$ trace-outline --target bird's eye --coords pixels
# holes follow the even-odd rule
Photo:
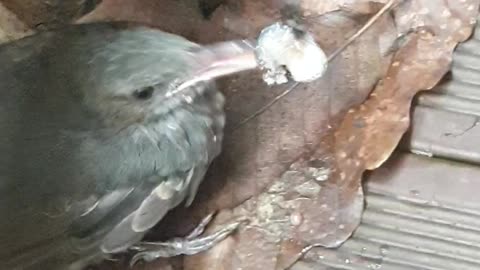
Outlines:
[[[155,91],[154,87],[150,86],[135,90],[133,93],[133,95],[136,99],[141,100],[146,100],[150,99],[153,95],[154,89]]]

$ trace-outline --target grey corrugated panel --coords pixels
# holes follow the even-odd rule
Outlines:
[[[418,105],[444,110],[466,114],[470,114],[476,116],[480,116],[480,100],[475,100],[468,98],[457,96],[439,94],[435,92],[431,92],[429,93],[425,93],[418,97],[417,100]]]
[[[456,67],[463,68],[461,67],[471,69],[473,73],[479,74],[478,70],[480,69],[480,59],[478,53],[480,53],[480,52],[475,51],[475,49],[465,49],[461,50],[457,50],[455,53],[455,58],[453,59],[453,63],[452,67],[453,69]],[[473,54],[476,57],[472,57]]]
[[[397,209],[399,214],[403,211],[410,213],[414,219],[425,215],[425,218],[431,219],[437,223],[452,224],[459,227],[480,231],[480,166],[447,160],[436,159],[410,154],[397,154],[382,167],[374,172],[369,179],[367,187],[369,196],[367,200],[367,209],[376,208],[368,203],[371,202],[380,205],[384,205],[384,209]],[[378,194],[384,195],[386,199],[382,201]]]
[[[480,51],[478,51],[478,49],[480,46],[480,40],[477,39],[479,38],[474,37],[473,38],[469,40],[469,41],[462,44],[456,50],[456,52],[467,52],[471,54],[475,54],[480,55]]]
[[[480,130],[479,117],[472,114],[459,113],[435,107],[427,107],[419,106],[413,111],[414,123],[409,135],[409,139],[405,141],[404,146],[414,152],[430,156],[439,157],[480,164]]]
[[[435,88],[434,93],[448,95],[457,97],[461,97],[474,100],[480,100],[480,93],[478,85],[468,83],[456,80],[445,82]],[[431,92],[427,92],[421,95],[422,96]]]
[[[476,84],[480,84],[480,74],[478,70],[462,66],[453,66],[451,71],[452,75],[455,79],[455,80],[459,80],[467,83]],[[475,58],[479,57],[479,56],[471,54],[470,55],[471,57]]]
[[[408,259],[406,263],[415,263],[412,269],[480,269],[480,197],[477,192],[480,188],[480,167],[474,165],[451,161],[435,159],[409,154],[398,154],[383,167],[373,173],[368,183],[367,208],[360,227],[355,233],[354,238],[360,238],[388,245],[392,247],[402,249]],[[391,252],[390,257],[401,255],[400,250]]]
[[[367,185],[366,208],[361,224],[352,237],[341,247],[333,252],[323,249],[314,250],[315,256],[323,256],[324,266],[335,267],[330,269],[367,269],[406,270],[420,269],[435,270],[480,270],[480,198],[477,194],[480,189],[480,167],[471,164],[430,158],[412,154],[398,153],[386,165],[372,173]]]
[[[470,243],[473,239],[476,246],[480,246],[480,241],[476,241],[480,235],[480,219],[478,215],[467,212],[463,212],[445,207],[441,208],[429,205],[425,203],[408,203],[399,199],[392,200],[392,195],[384,195],[380,196],[370,191],[368,198],[370,204],[369,211],[365,216],[366,221],[372,219],[368,215],[376,215],[370,213],[381,212],[392,215],[389,217],[383,217],[398,229],[399,225],[404,226],[403,222],[409,222],[414,219],[418,222],[423,222],[424,228],[428,228],[429,233],[434,234],[439,232],[448,238],[452,236],[456,239],[446,239],[460,243]],[[449,226],[453,224],[459,228],[464,229],[464,231],[460,232],[454,228],[450,231],[441,226],[438,228],[428,227],[432,222],[435,224]],[[418,227],[414,227],[415,230],[421,229]],[[377,211],[376,207],[382,208]],[[383,227],[388,225],[379,225]],[[423,232],[418,231],[420,235]],[[475,237],[471,235],[476,235]]]
[[[475,230],[470,230],[462,228],[464,230],[459,230],[460,226],[454,226],[431,220],[427,220],[422,217],[416,216],[405,211],[398,214],[391,211],[377,211],[369,209],[364,215],[364,224],[370,225],[379,229],[396,231],[414,236],[416,236],[431,240],[431,242],[438,242],[439,247],[445,244],[440,242],[449,242],[455,245],[461,253],[478,255],[478,248],[480,248],[480,233]],[[480,257],[475,259],[475,262],[480,262]],[[450,251],[446,250],[448,254],[444,256],[449,256]],[[474,246],[475,250],[471,250]]]

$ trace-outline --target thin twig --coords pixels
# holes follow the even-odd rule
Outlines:
[[[368,20],[366,24],[347,40],[343,45],[336,49],[333,53],[328,56],[328,60],[329,62],[332,60],[345,49],[358,38],[367,30],[383,15],[395,4],[396,0],[391,0],[385,4],[377,13]]]
[[[390,0],[373,16],[368,20],[366,24],[353,35],[341,46],[328,56],[328,62],[330,62],[352,43],[358,38],[367,30],[384,14],[393,7],[397,0]],[[236,130],[246,123],[262,114],[267,110],[273,105],[297,88],[300,83],[296,82],[293,84],[261,108],[249,116],[238,123],[232,130]]]
[[[322,245],[318,244],[312,244],[302,249],[297,255],[297,256],[296,260],[292,262],[284,268],[286,269],[284,270],[288,270],[290,269],[301,259],[309,252],[313,249],[318,247],[322,247]]]
[[[277,96],[261,108],[251,115],[244,119],[235,126],[233,130],[237,129],[246,123],[255,118],[263,113],[285,96],[295,89],[299,84],[300,83],[296,82],[293,84],[283,92]]]

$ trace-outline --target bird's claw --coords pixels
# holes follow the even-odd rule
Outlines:
[[[166,258],[181,255],[193,255],[208,250],[223,240],[236,230],[243,222],[241,221],[235,222],[227,225],[220,230],[210,235],[202,237],[199,237],[204,231],[209,222],[212,220],[214,214],[210,214],[201,221],[193,231],[184,238],[177,238],[164,242],[141,242],[130,248],[137,253],[132,258],[130,262],[130,266],[133,266],[141,260],[149,262],[159,258]]]

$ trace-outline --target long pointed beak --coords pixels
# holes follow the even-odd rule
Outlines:
[[[254,42],[246,40],[236,40],[232,41],[222,42],[204,46],[193,52],[195,58],[198,62],[198,68],[176,87],[173,92],[178,92],[201,81],[205,81],[236,73],[243,71],[257,69],[259,66],[256,55]]]
[[[241,40],[229,41],[203,46],[192,52],[197,63],[196,67],[183,81],[179,81],[168,95],[173,95],[193,85],[198,82],[210,80],[238,72],[260,68],[266,71],[263,77],[266,84],[280,84],[288,81],[287,72],[292,79],[298,82],[308,82],[320,78],[327,69],[328,59],[321,48],[310,34],[305,32],[301,35],[297,35],[297,29],[279,22],[263,29],[257,41]]]

